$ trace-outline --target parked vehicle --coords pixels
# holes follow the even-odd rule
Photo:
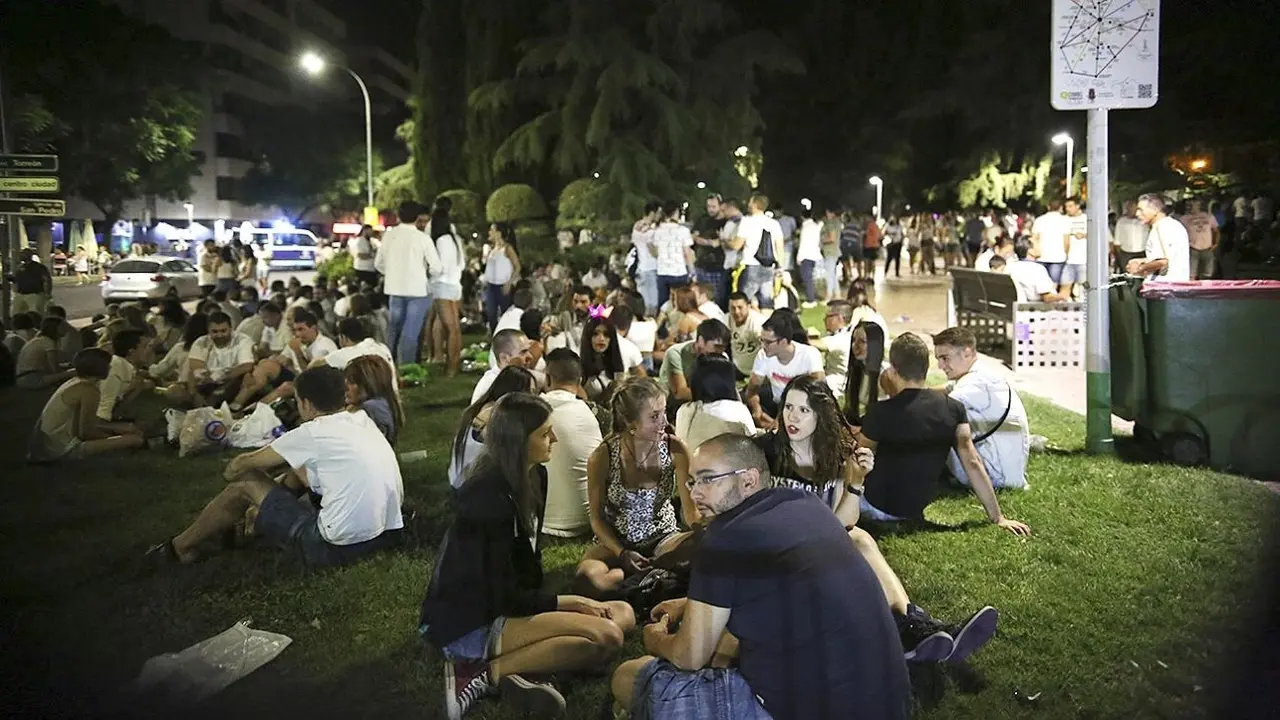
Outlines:
[[[258,250],[259,263],[264,262],[272,269],[291,269],[314,270],[319,250],[318,238],[308,230],[297,228],[247,228],[241,230],[241,242],[250,243]],[[250,237],[245,237],[247,229]]]
[[[147,256],[123,259],[112,266],[101,284],[101,294],[104,302],[132,300],[158,301],[167,297],[176,297],[182,299],[196,298],[200,296],[198,269],[185,259],[165,256]]]

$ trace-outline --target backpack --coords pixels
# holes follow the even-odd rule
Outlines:
[[[774,245],[770,231],[766,230],[762,230],[760,242],[756,252],[755,258],[761,267],[771,267],[775,266],[776,262]]]

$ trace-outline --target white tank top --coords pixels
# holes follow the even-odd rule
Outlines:
[[[513,264],[504,249],[495,248],[488,255],[484,277],[485,282],[489,284],[504,285],[511,280],[514,269]]]

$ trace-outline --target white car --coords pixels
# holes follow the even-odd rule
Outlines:
[[[157,256],[128,257],[119,261],[107,272],[105,280],[101,284],[101,294],[104,302],[135,300],[158,301],[168,297],[183,299],[196,298],[201,294],[198,269],[184,258]]]

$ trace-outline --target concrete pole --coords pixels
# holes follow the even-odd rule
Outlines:
[[[1088,161],[1089,169],[1087,281],[1086,288],[1086,327],[1087,421],[1086,450],[1091,453],[1111,453],[1114,449],[1111,421],[1111,384],[1109,296],[1110,269],[1108,239],[1109,130],[1107,109],[1090,109],[1088,113]],[[1072,143],[1068,143],[1068,193],[1070,191]]]

